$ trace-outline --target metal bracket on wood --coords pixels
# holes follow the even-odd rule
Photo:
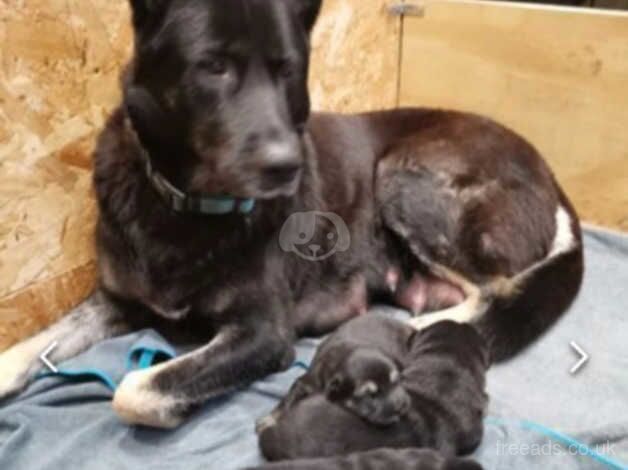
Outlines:
[[[400,16],[408,16],[423,17],[425,12],[424,6],[419,4],[413,3],[406,3],[396,2],[389,5],[388,10],[391,15]]]

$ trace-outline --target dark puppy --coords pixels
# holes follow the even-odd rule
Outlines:
[[[385,447],[395,448],[422,447],[438,450],[448,457],[471,452],[481,441],[487,396],[484,391],[485,375],[489,362],[485,342],[471,326],[445,321],[418,332],[407,325],[394,320],[369,315],[349,322],[322,344],[314,359],[310,370],[297,381],[273,413],[258,424],[261,451],[270,460],[325,457]],[[330,393],[337,381],[343,384],[341,394]],[[364,362],[349,360],[357,350]],[[362,371],[358,374],[349,368],[350,363]],[[389,380],[390,375],[398,376],[398,380]],[[374,354],[364,355],[369,349]]]
[[[99,210],[97,240],[100,289],[92,298],[47,330],[0,355],[0,398],[22,389],[39,369],[38,355],[55,340],[58,344],[50,360],[61,361],[107,337],[147,326],[158,326],[167,337],[191,330],[206,345],[176,359],[147,370],[131,372],[118,387],[112,405],[121,418],[130,423],[173,428],[203,402],[290,365],[294,340],[301,335],[326,333],[365,310],[376,297],[412,310],[417,329],[443,319],[475,323],[489,341],[492,359],[508,358],[542,333],[559,317],[577,293],[582,275],[582,250],[577,215],[535,149],[510,131],[483,117],[433,109],[408,109],[348,116],[311,113],[307,85],[311,31],[322,2],[315,0],[131,0],[136,49],[123,81],[123,101],[107,123],[94,156],[94,184]]]
[[[274,463],[256,467],[256,470],[482,470],[482,466],[471,460],[459,458],[446,458],[436,451],[425,449],[379,449],[371,451],[352,454],[341,457],[306,459]]]
[[[351,321],[340,327],[338,331],[324,341],[318,349],[308,374],[302,377],[298,386],[304,388],[304,392],[316,390],[325,393],[328,400],[339,403],[375,424],[389,424],[398,420],[400,416],[410,405],[410,399],[401,383],[402,371],[409,357],[410,347],[417,333],[410,327],[394,320],[368,315]]]
[[[400,417],[406,413],[410,406],[410,398],[401,384],[401,378],[400,369],[393,359],[373,347],[361,347],[349,353],[338,369],[331,378],[327,378],[324,388],[328,400],[342,404],[347,408],[374,424],[387,425],[398,421]]]

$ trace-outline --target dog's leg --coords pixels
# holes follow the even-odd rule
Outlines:
[[[281,335],[273,324],[257,322],[224,325],[208,345],[173,360],[145,370],[131,372],[125,377],[114,396],[113,407],[121,419],[128,423],[164,428],[172,428],[178,426],[194,408],[210,399],[252,382],[269,374],[287,368],[292,362],[294,355],[292,340],[287,334]]]
[[[295,328],[299,336],[321,336],[329,333],[345,322],[355,317],[367,313],[368,299],[366,282],[363,275],[355,275],[350,280],[326,286],[302,299],[296,307],[293,322]]]
[[[0,354],[0,399],[20,392],[43,366],[38,356],[53,342],[57,342],[57,346],[53,349],[48,357],[53,363],[67,359],[83,351],[98,341],[120,334],[129,329],[123,319],[122,313],[100,291],[96,292],[56,323],[34,336],[13,346]]]
[[[451,308],[426,314],[411,318],[408,322],[412,327],[418,330],[425,329],[441,321],[450,320],[459,323],[471,323],[475,320],[481,317],[484,311],[475,298],[468,298],[463,303]]]
[[[459,323],[471,323],[477,319],[486,311],[488,303],[485,294],[486,289],[482,289],[478,286],[460,275],[440,265],[435,264],[431,266],[433,274],[445,280],[453,285],[458,286],[465,295],[464,301],[452,307],[442,310],[418,315],[409,320],[409,324],[418,330],[424,329],[440,321],[450,320]]]

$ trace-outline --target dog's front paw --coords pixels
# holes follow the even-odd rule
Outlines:
[[[174,428],[180,425],[185,418],[180,412],[180,403],[172,396],[158,390],[154,385],[155,372],[151,369],[133,371],[126,375],[116,391],[113,401],[113,408],[122,421],[127,423],[159,428]]]
[[[19,346],[14,347],[0,354],[0,400],[16,394],[22,391],[26,386],[30,378],[32,369],[36,368],[36,364],[33,364],[32,357],[22,352]]]

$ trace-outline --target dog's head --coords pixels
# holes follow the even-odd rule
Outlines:
[[[265,426],[258,435],[260,448],[264,456],[270,461],[333,456],[383,447],[410,447],[416,444],[416,436],[407,422],[400,422],[388,427],[373,426],[352,412],[339,405],[327,400],[323,394],[316,393],[283,410],[270,426]]]
[[[310,33],[320,8],[321,0],[131,0],[135,33],[135,55],[125,87],[125,100],[134,125],[160,172],[186,192],[224,194],[245,198],[270,198],[294,194],[299,184],[305,153],[302,136],[310,111],[307,83]]]
[[[343,364],[326,385],[326,396],[331,401],[340,403],[360,416],[375,424],[386,426],[398,422],[407,412],[411,406],[410,398],[401,383],[401,373],[397,364],[390,358],[375,348],[357,348],[343,362]]]

